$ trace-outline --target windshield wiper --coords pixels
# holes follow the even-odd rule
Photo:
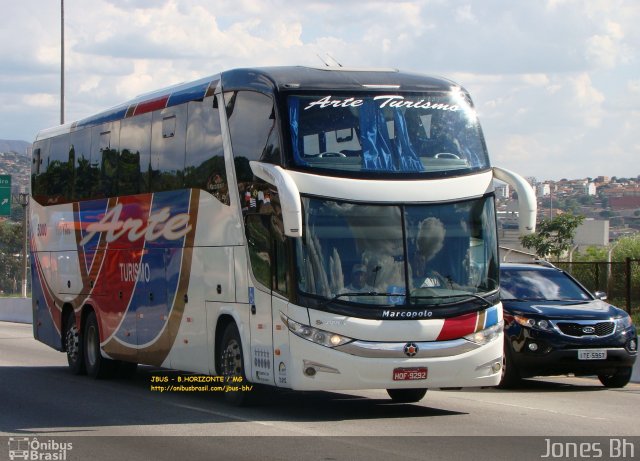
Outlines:
[[[527,302],[576,302],[581,301],[585,302],[585,300],[558,299],[538,298],[502,298],[503,301]]]
[[[323,307],[329,304],[338,300],[343,297],[356,297],[373,296],[377,297],[388,296],[388,297],[393,296],[406,296],[402,293],[398,293],[378,292],[373,291],[369,292],[350,292],[342,293],[338,294],[331,298],[321,303],[320,303],[318,307]]]
[[[484,303],[486,307],[491,307],[494,305],[484,297],[479,295],[475,293],[463,293],[465,294],[442,295],[433,296],[435,295],[421,296],[422,295],[413,296],[412,294],[411,298],[418,299],[439,299],[456,298],[465,297],[479,299]],[[452,303],[445,303],[448,304],[454,304]]]

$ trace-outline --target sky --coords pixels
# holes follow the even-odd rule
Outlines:
[[[122,103],[133,97],[180,82],[186,82],[237,67],[284,65],[324,66],[323,62],[336,60],[345,67],[388,67],[451,78],[470,92],[482,125],[492,164],[543,180],[573,179],[600,176],[637,177],[640,173],[640,0],[438,0],[403,1],[346,0],[65,0],[65,122],[77,120]],[[60,124],[60,0],[22,0],[4,3],[0,31],[0,139],[32,141],[39,130]]]

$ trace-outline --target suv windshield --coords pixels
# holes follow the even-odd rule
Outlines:
[[[302,294],[309,294],[332,300],[375,305],[435,305],[463,301],[497,289],[497,240],[495,232],[495,217],[493,197],[487,197],[455,203],[408,205],[370,205],[303,197],[303,238],[297,239],[296,255],[298,262],[298,288]]]
[[[293,165],[305,169],[339,170],[343,172],[353,172],[358,176],[375,173],[424,175],[451,172],[458,174],[486,169],[490,166],[485,144],[475,112],[467,95],[457,89],[447,93],[365,95],[361,94],[344,94],[288,96],[289,128],[292,147]]]
[[[518,269],[503,267],[500,272],[501,276],[500,289],[501,297],[506,300],[520,300],[524,301],[547,300],[562,301],[589,300],[592,298],[583,289],[568,276],[559,270],[549,269]]]

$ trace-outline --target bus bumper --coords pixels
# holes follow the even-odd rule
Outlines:
[[[357,356],[316,344],[290,333],[291,358],[288,376],[291,388],[297,390],[391,389],[412,388],[472,387],[496,386],[500,381],[503,349],[503,334],[498,335],[493,341],[469,351],[454,355],[424,358],[386,358]],[[421,370],[415,375],[423,377],[426,367],[426,379],[394,380],[397,369],[412,369]]]

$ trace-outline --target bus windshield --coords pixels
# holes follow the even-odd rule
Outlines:
[[[412,174],[416,175],[459,174],[486,169],[490,166],[482,133],[474,110],[468,97],[458,89],[447,93],[365,95],[359,94],[307,95],[303,96],[293,95],[288,97],[289,132],[292,146],[293,166],[303,169],[337,170],[344,174],[349,171],[357,176],[376,174]]]
[[[390,205],[369,205],[314,198],[303,197],[304,223],[303,237],[297,240],[296,256],[298,260],[298,288],[300,292],[332,300],[375,305],[424,305],[431,306],[460,301],[497,290],[498,271],[497,238],[495,231],[495,214],[493,197],[486,197],[448,204]]]

